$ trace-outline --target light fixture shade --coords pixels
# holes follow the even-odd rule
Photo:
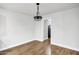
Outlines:
[[[34,20],[37,21],[41,21],[42,20],[42,16],[34,16]]]

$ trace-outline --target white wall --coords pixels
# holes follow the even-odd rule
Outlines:
[[[44,28],[44,21],[42,20],[40,21],[34,21],[35,27],[35,39],[38,40],[43,41],[43,40],[44,36],[43,38],[44,34],[43,32]]]
[[[44,31],[43,29],[44,36],[43,34],[44,38],[44,39],[48,39],[48,19],[46,19],[45,18],[44,23],[43,27],[44,25]]]
[[[54,44],[64,47],[72,49],[77,50],[79,51],[79,8],[75,8],[71,9],[59,12],[50,14],[44,17],[51,17],[52,19],[52,25],[51,23],[52,27],[51,32],[52,32],[51,34],[52,36],[51,43]]]
[[[0,48],[2,48],[3,42],[2,43],[2,39],[6,34],[6,21],[4,16],[0,15]]]
[[[35,29],[35,39],[38,40],[42,41],[46,39],[48,39],[48,19],[44,18],[40,21],[34,21]]]
[[[33,40],[34,40],[34,23],[32,19],[33,18],[24,14],[17,13],[9,11],[2,9],[0,9],[0,50],[2,50],[15,46],[20,44],[26,42]]]

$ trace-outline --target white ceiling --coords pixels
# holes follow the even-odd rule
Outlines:
[[[0,3],[0,7],[5,9],[10,10],[15,12],[26,13],[27,15],[34,16],[36,13],[36,4],[34,3]],[[40,3],[40,14],[43,15],[44,15],[56,12],[68,9],[72,8],[79,7],[79,4],[77,3]]]

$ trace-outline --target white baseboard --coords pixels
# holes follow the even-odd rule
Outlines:
[[[53,42],[52,44],[62,47],[67,48],[72,50],[79,51],[79,49],[71,47],[64,45],[56,43]]]
[[[0,51],[1,51],[12,48],[23,44],[27,43],[31,41],[34,41],[32,40],[28,40],[30,41],[20,42],[18,43],[7,47],[0,49]]]
[[[37,38],[34,40],[43,41],[46,39],[42,38]]]
[[[34,39],[27,41],[21,42],[10,46],[3,48],[0,49],[0,51],[2,51],[8,49],[21,45],[29,42],[35,40],[42,41],[46,40],[44,39],[40,38],[42,39]]]

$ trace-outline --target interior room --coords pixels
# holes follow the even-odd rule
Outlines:
[[[79,24],[78,26],[79,20],[79,3],[0,3],[0,55],[78,55],[79,53],[79,41],[78,43],[79,39],[78,40],[79,33]]]

